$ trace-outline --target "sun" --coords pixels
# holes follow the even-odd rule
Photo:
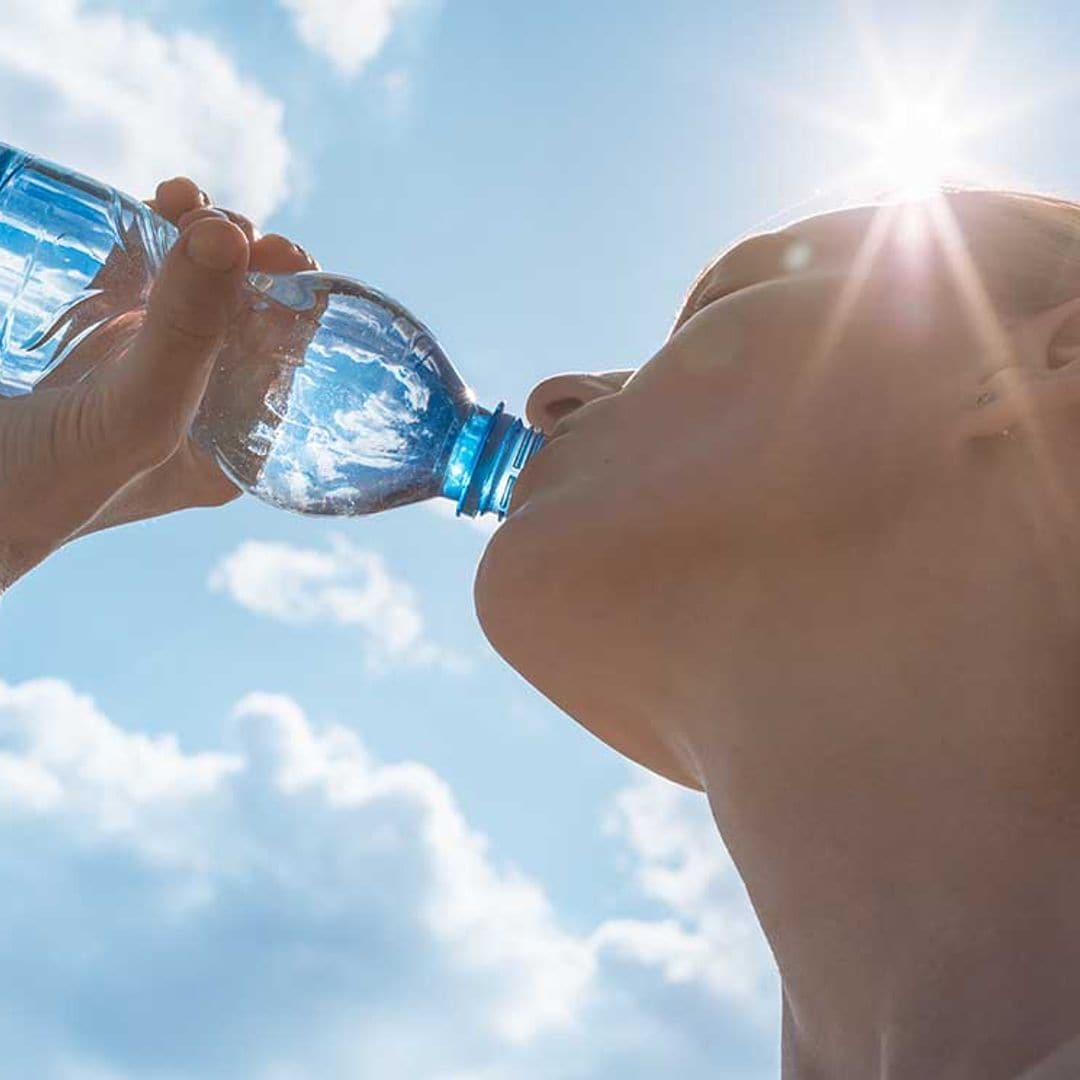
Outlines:
[[[949,109],[937,101],[913,98],[892,103],[879,124],[871,127],[866,134],[871,157],[867,170],[874,179],[886,185],[904,200],[925,199],[941,189],[946,180],[963,169],[964,132],[962,124],[952,119]]]
[[[981,159],[988,150],[994,160],[1008,129],[1028,120],[1049,104],[1076,97],[1080,82],[1075,76],[1023,89],[987,88],[984,80],[977,94],[969,79],[978,41],[978,3],[956,23],[955,32],[925,43],[923,50],[892,55],[880,30],[866,10],[865,0],[846,0],[855,57],[860,63],[862,79],[846,103],[824,101],[806,93],[793,93],[775,84],[750,86],[753,95],[780,111],[803,119],[832,137],[829,145],[851,150],[850,164],[818,182],[813,195],[795,204],[792,210],[831,199],[843,203],[876,201],[884,194],[911,202],[925,201],[948,187],[1023,187],[1000,162]]]

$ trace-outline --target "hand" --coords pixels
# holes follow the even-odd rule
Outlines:
[[[201,400],[248,268],[277,273],[311,269],[317,265],[300,249],[276,234],[260,237],[244,216],[214,208],[191,180],[180,178],[160,184],[151,206],[183,230],[156,279],[146,311],[119,317],[105,334],[95,334],[28,396],[0,400],[0,592],[69,539],[92,531],[193,506],[217,506],[233,500],[240,492],[190,438],[189,428]]]

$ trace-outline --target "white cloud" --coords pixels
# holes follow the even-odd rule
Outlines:
[[[187,173],[205,187],[215,201],[262,221],[286,196],[289,149],[282,128],[283,106],[253,81],[242,76],[228,55],[206,37],[191,33],[164,33],[139,19],[74,0],[11,0],[3,6],[3,31],[0,35],[0,112],[4,117],[3,140],[108,182],[140,198],[152,194],[158,180]]]
[[[388,825],[377,838],[391,849],[417,842],[425,848],[428,863],[430,893],[418,907],[425,926],[463,968],[499,978],[513,972],[491,1007],[491,1020],[496,1033],[512,1041],[526,1041],[546,1028],[570,1025],[592,974],[593,958],[587,945],[557,930],[552,910],[542,889],[513,870],[498,871],[489,860],[486,839],[469,828],[448,786],[429,767],[413,762],[383,766],[373,765],[358,738],[349,730],[335,726],[320,736],[312,731],[297,703],[285,696],[252,693],[235,708],[236,717],[256,719],[273,745],[278,789],[291,795],[317,790],[330,806],[348,813],[381,804],[402,802],[418,813],[411,837]]]
[[[208,579],[210,589],[227,593],[236,603],[254,613],[296,625],[324,622],[361,629],[367,641],[369,663],[376,669],[390,664],[412,666],[440,665],[455,671],[467,666],[462,657],[427,640],[415,590],[405,582],[392,576],[380,553],[358,547],[339,535],[332,536],[329,550],[302,548],[280,542],[246,541],[218,562]]]
[[[183,819],[190,807],[218,790],[226,777],[244,767],[242,758],[220,753],[184,754],[173,735],[126,734],[111,723],[87,697],[78,695],[61,680],[41,679],[10,687],[0,681],[0,821],[23,814],[64,816],[82,835],[123,836],[147,858],[164,863],[180,861],[190,866],[193,851],[172,847],[177,836],[175,818]]]
[[[354,732],[336,725],[317,731],[294,700],[280,695],[250,693],[234,708],[230,750],[186,752],[170,737],[126,733],[59,679],[0,686],[0,751],[7,766],[31,768],[53,794],[13,799],[0,810],[0,922],[0,1042],[10,1074],[58,1080],[251,1077],[255,1080],[319,1080],[326,1076],[392,1077],[396,1080],[644,1080],[667,1072],[694,1080],[775,1076],[774,1034],[747,1027],[735,999],[716,994],[694,954],[701,927],[678,922],[701,923],[710,902],[697,886],[674,887],[680,909],[655,923],[633,922],[635,950],[624,949],[626,919],[580,935],[563,927],[542,886],[494,857],[487,839],[468,823],[446,781],[419,762],[378,763]],[[665,820],[684,836],[678,806],[640,795],[636,786],[616,811],[629,848],[645,850],[625,827],[629,813],[648,834]],[[685,953],[690,965],[677,984],[656,976]],[[645,862],[691,863],[649,844]]]
[[[5,753],[0,753],[0,810],[5,809],[39,812],[53,809],[63,798],[63,789],[53,775],[39,763],[31,759],[18,757]]]
[[[674,917],[658,921],[614,920],[598,928],[593,937],[597,947],[659,969],[667,980],[674,983],[697,982],[718,998],[763,1021],[770,1015],[776,978],[773,961],[737,871],[720,838],[704,797],[650,775],[642,777],[619,794],[606,823],[607,832],[622,838],[633,855],[634,872],[642,892],[668,908]]]
[[[309,48],[328,59],[342,76],[354,76],[380,52],[390,36],[396,20],[410,7],[415,5],[415,0],[278,0],[292,16],[297,34]]]

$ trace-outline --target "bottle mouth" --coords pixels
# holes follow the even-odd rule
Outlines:
[[[509,511],[513,491],[519,475],[525,466],[547,441],[544,435],[540,430],[525,427],[520,420],[515,420],[503,443],[504,461],[499,480],[492,490],[492,499],[488,510],[497,514],[500,521],[504,519]]]
[[[506,412],[501,402],[493,413],[477,408],[463,426],[451,455],[442,495],[457,499],[457,514],[472,517],[487,513],[496,513],[500,521],[506,516],[518,476],[527,463],[544,444],[546,438],[541,431],[527,427],[517,418]]]

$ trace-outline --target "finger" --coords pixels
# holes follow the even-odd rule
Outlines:
[[[320,265],[317,260],[306,251],[301,245],[293,243],[299,253],[308,261],[312,269],[321,269]]]
[[[251,256],[251,268],[270,273],[283,273],[314,269],[318,269],[318,264],[305,250],[283,236],[273,233],[260,238],[252,247]]]
[[[229,220],[228,215],[220,209],[211,207],[196,207],[185,212],[177,219],[176,224],[183,232],[197,221],[206,218],[214,218],[224,221]]]
[[[169,220],[176,223],[182,214],[191,209],[210,205],[210,200],[194,181],[186,177],[175,177],[159,184],[152,202],[156,211]]]
[[[249,245],[254,243],[261,235],[250,220],[245,216],[234,211],[219,207],[196,207],[185,212],[176,222],[179,228],[184,229],[195,221],[207,216],[215,216],[223,220],[233,221],[244,233]]]
[[[244,215],[228,209],[223,209],[223,213],[244,232],[249,244],[253,244],[262,235],[250,219]]]
[[[232,315],[248,263],[248,244],[241,230],[232,223],[211,217],[194,223],[171,250],[154,285],[144,321],[129,350],[109,376],[111,415],[107,418],[134,454],[142,454],[147,464],[157,463],[173,452],[185,434],[205,390],[209,374]]]

